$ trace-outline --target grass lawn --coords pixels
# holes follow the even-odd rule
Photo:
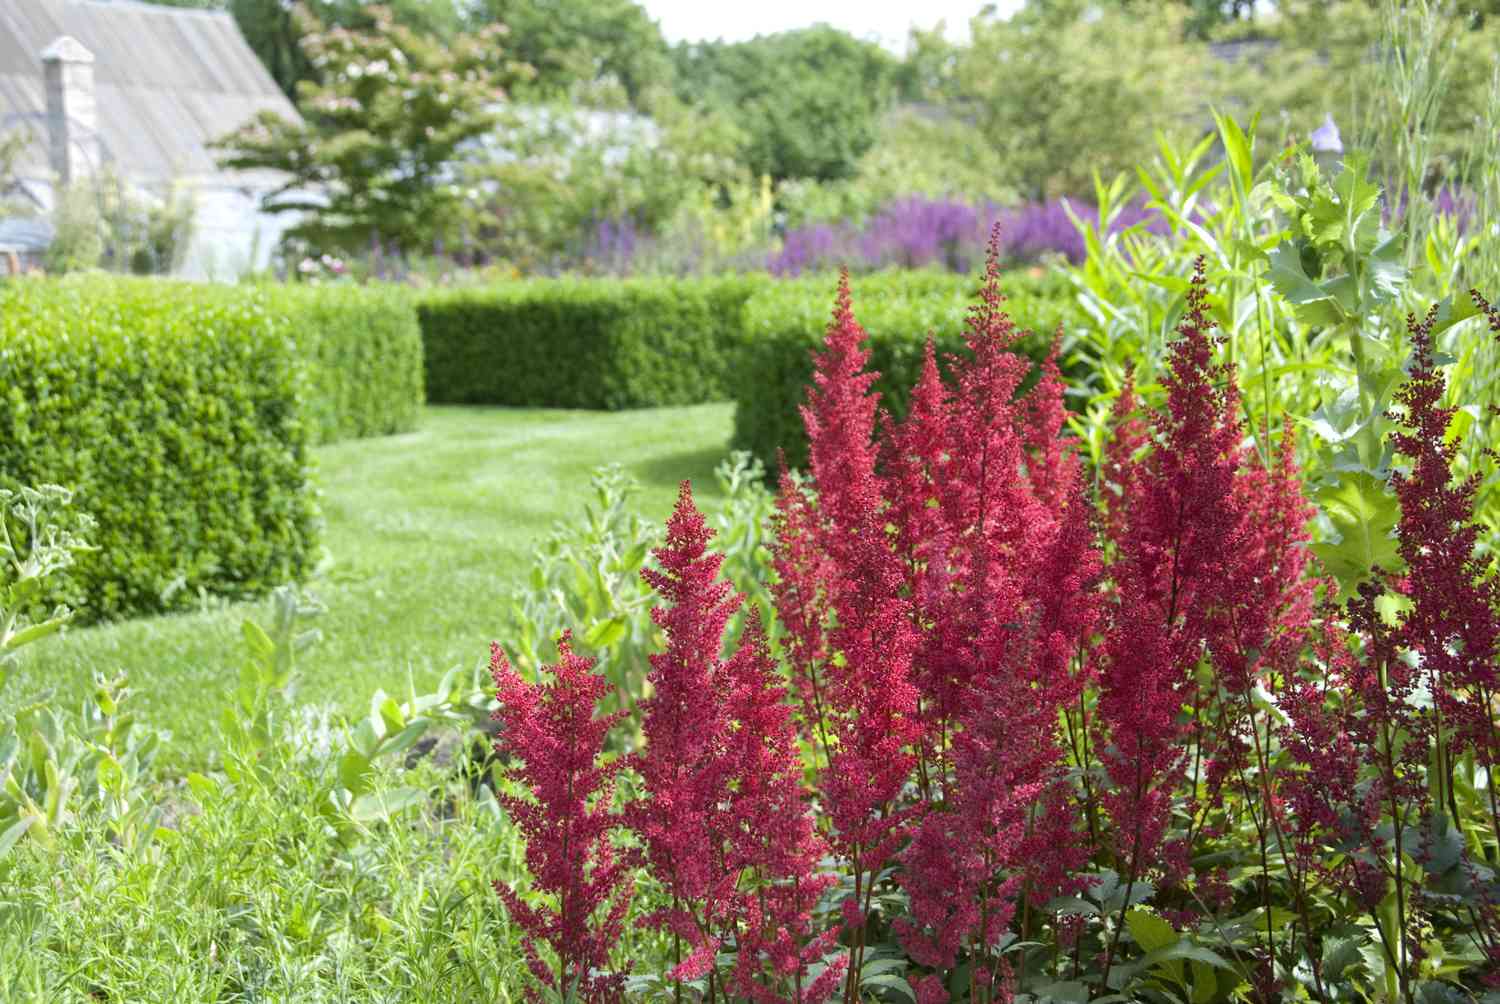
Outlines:
[[[506,597],[531,568],[531,548],[560,520],[580,519],[591,470],[618,461],[645,487],[636,501],[645,517],[665,521],[681,479],[690,477],[705,509],[722,502],[712,470],[727,453],[733,405],[719,404],[617,413],[436,407],[426,409],[419,432],[336,444],[316,451],[331,568],[310,589],[329,610],[316,621],[325,638],[300,657],[296,698],[350,712],[365,710],[376,687],[403,693],[409,670],[419,687],[434,681],[451,666],[487,660],[489,643],[501,629]],[[237,679],[241,659],[240,622],[266,616],[263,604],[210,602],[199,612],[75,630],[27,651],[5,696],[21,703],[51,691],[56,706],[75,709],[89,691],[93,673],[128,673],[134,711],[145,723],[172,732],[165,759],[178,768],[197,768],[212,759],[216,746],[216,722]]]

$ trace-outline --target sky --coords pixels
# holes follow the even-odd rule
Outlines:
[[[985,4],[985,0],[775,0],[642,0],[643,6],[660,25],[668,42],[723,39],[734,41],[825,22],[858,37],[878,41],[897,53],[904,52],[908,30],[913,24],[930,29],[938,20],[944,20],[949,38],[959,39],[967,36],[967,23]],[[1019,6],[1021,0],[998,0],[996,6],[1002,15]]]

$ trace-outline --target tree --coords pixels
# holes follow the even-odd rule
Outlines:
[[[1170,134],[1194,130],[1195,120],[1207,117],[1216,68],[1205,44],[1184,40],[1183,11],[1174,5],[1125,12],[1115,3],[1091,3],[1086,0],[1047,0],[1029,3],[1007,21],[985,14],[971,21],[972,44],[957,51],[946,71],[942,60],[928,56],[928,71],[947,78],[928,82],[972,119],[1007,167],[1010,182],[1026,197],[1042,199],[1058,195],[1092,193],[1092,172],[1108,177],[1151,159],[1157,128]]]
[[[566,95],[574,85],[613,80],[619,83],[631,105],[644,109],[653,90],[670,88],[673,69],[668,46],[657,24],[635,0],[480,0],[475,20],[505,24],[509,28],[513,55],[534,67],[537,75],[528,89],[547,99]]]
[[[673,51],[679,96],[684,102],[710,104],[731,114],[748,135],[744,158],[751,171],[780,180],[790,178],[838,179],[852,176],[857,161],[875,142],[880,116],[896,94],[899,63],[876,44],[859,40],[825,24],[806,29],[784,32],[737,43],[711,42],[678,45]]]
[[[300,46],[302,28],[291,5],[284,0],[146,0],[157,5],[196,9],[227,10],[232,14],[251,48],[288,97],[296,98],[298,82],[318,77],[315,69]],[[389,0],[389,7],[394,21],[424,34],[446,40],[457,34],[464,25],[464,17],[456,0]],[[375,23],[370,0],[302,0],[310,12],[325,25],[370,30]]]
[[[441,43],[397,22],[386,7],[364,8],[373,21],[369,31],[324,26],[304,7],[293,12],[300,23],[302,53],[322,71],[323,83],[303,79],[297,90],[302,122],[290,122],[271,112],[263,112],[244,127],[217,142],[223,167],[244,170],[269,169],[286,175],[286,182],[262,199],[264,212],[300,211],[308,215],[288,233],[320,247],[359,247],[373,238],[402,247],[418,247],[455,230],[465,199],[454,165],[463,147],[493,129],[506,86],[525,76],[527,67],[504,58],[498,43],[505,29],[497,25]]]

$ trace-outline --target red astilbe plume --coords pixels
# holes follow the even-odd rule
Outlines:
[[[869,391],[877,374],[864,370],[870,354],[861,346],[867,336],[853,316],[847,273],[841,276],[837,304],[802,412],[810,443],[810,458],[818,499],[816,540],[830,562],[829,603],[835,622],[829,641],[834,671],[829,674],[828,705],[833,750],[822,784],[835,849],[854,865],[857,895],[845,914],[859,926],[872,891],[864,879],[877,873],[901,843],[904,814],[894,807],[915,762],[913,751],[920,739],[916,691],[907,678],[915,641],[901,563],[887,542],[885,510],[873,436],[877,396]]]
[[[847,960],[840,959],[804,985],[807,970],[835,946],[836,929],[814,935],[812,915],[820,897],[837,879],[819,873],[819,861],[826,848],[816,832],[802,786],[803,767],[797,752],[797,732],[767,644],[758,610],[752,609],[741,647],[726,664],[728,714],[733,724],[725,755],[737,770],[727,809],[733,823],[729,852],[732,867],[746,869],[750,879],[738,902],[741,918],[734,981],[736,992],[760,1004],[815,1004],[831,998],[842,979]]]
[[[1215,344],[1205,309],[1205,282],[1200,258],[1188,298],[1188,308],[1169,351],[1166,407],[1153,417],[1154,447],[1138,461],[1121,460],[1124,485],[1112,566],[1113,612],[1105,640],[1098,713],[1105,731],[1099,744],[1110,783],[1103,801],[1116,828],[1116,858],[1130,884],[1140,878],[1160,854],[1175,792],[1184,776],[1189,732],[1179,716],[1180,708],[1195,701],[1194,673],[1213,634],[1222,629],[1223,610],[1234,601],[1224,582],[1245,516],[1234,495],[1242,458],[1233,373],[1213,362]]]
[[[1391,437],[1396,453],[1410,461],[1410,469],[1394,471],[1391,479],[1402,512],[1397,528],[1398,549],[1407,566],[1401,589],[1411,602],[1402,617],[1398,643],[1418,655],[1437,717],[1430,727],[1443,791],[1456,817],[1457,809],[1452,792],[1453,761],[1468,749],[1486,766],[1495,764],[1500,747],[1493,714],[1493,698],[1500,686],[1496,660],[1500,629],[1496,611],[1500,604],[1500,584],[1487,575],[1485,562],[1476,556],[1479,528],[1473,519],[1479,476],[1457,479],[1452,468],[1459,447],[1445,438],[1456,409],[1440,405],[1448,386],[1435,361],[1432,332],[1436,308],[1422,321],[1407,320],[1415,351],[1408,378],[1393,398],[1401,411],[1401,426]],[[1499,317],[1477,293],[1475,301],[1487,314],[1493,331]],[[1500,836],[1500,817],[1494,821]]]
[[[780,487],[772,520],[772,557],[775,580],[773,591],[777,614],[785,634],[783,641],[801,713],[798,718],[802,738],[822,751],[825,758],[831,753],[827,727],[829,598],[834,566],[820,545],[816,509],[807,489],[790,474],[782,457]]]
[[[694,505],[689,484],[684,482],[667,528],[667,542],[654,553],[661,570],[643,568],[642,575],[666,602],[651,614],[667,635],[667,651],[651,656],[653,695],[643,704],[646,746],[633,760],[642,777],[646,796],[630,809],[631,825],[644,842],[648,866],[674,903],[647,920],[687,941],[688,955],[670,974],[680,981],[708,976],[711,997],[721,983],[715,960],[719,945],[732,942],[738,950],[733,979],[739,992],[759,1001],[825,1001],[839,980],[838,970],[803,985],[807,967],[831,947],[832,931],[818,937],[811,932],[811,911],[830,880],[815,874],[821,851],[804,796],[794,726],[755,610],[740,648],[728,661],[721,658],[725,627],[744,598],[718,577],[722,556],[707,549],[713,534]]]
[[[1146,428],[1137,411],[1139,404],[1135,391],[1134,365],[1130,363],[1126,370],[1124,383],[1112,409],[1110,425],[1111,435],[1105,447],[1100,467],[1100,489],[1105,517],[1105,534],[1109,541],[1117,542],[1124,536],[1126,501],[1133,493],[1134,477],[1137,468],[1135,457],[1147,442]]]
[[[719,943],[717,933],[727,921],[738,878],[725,858],[728,820],[721,811],[721,797],[728,789],[734,767],[723,754],[729,728],[720,655],[724,630],[742,599],[717,575],[723,556],[706,551],[711,532],[692,503],[690,488],[685,481],[667,528],[666,543],[653,553],[662,570],[644,568],[640,574],[667,604],[651,609],[652,620],[666,632],[667,651],[650,656],[652,696],[643,703],[644,750],[632,759],[643,780],[645,798],[631,807],[630,822],[644,843],[649,867],[673,900],[673,907],[652,916],[649,922],[672,931],[689,944],[688,957],[672,972],[672,979],[698,979],[710,972]]]
[[[600,764],[607,733],[623,714],[595,718],[595,708],[610,689],[608,682],[592,672],[593,660],[573,654],[567,631],[558,643],[559,663],[542,669],[553,678],[546,686],[530,684],[515,673],[499,645],[492,645],[491,667],[500,706],[493,716],[502,724],[495,750],[520,760],[519,779],[531,793],[531,800],[501,795],[500,802],[526,838],[526,860],[535,888],[553,898],[557,904],[532,907],[515,891],[496,881],[495,888],[510,915],[524,931],[523,946],[530,972],[539,983],[562,994],[576,985],[583,1001],[593,1004],[611,1004],[624,1001],[624,975],[605,973],[611,949],[620,943],[633,889],[628,867],[610,844],[610,834],[622,824],[611,808],[615,778],[622,763]],[[539,945],[547,944],[559,961],[554,971],[542,957]],[[541,1000],[536,990],[528,990],[528,1000]]]
[[[1027,396],[1027,420],[1023,428],[1026,447],[1030,455],[1028,463],[1028,479],[1037,498],[1054,511],[1061,510],[1075,488],[1079,473],[1079,461],[1076,452],[1067,449],[1068,437],[1064,435],[1066,412],[1064,401],[1065,382],[1058,364],[1063,332],[1059,326],[1041,369],[1041,379]]]
[[[1001,969],[988,951],[1011,922],[1023,886],[1043,901],[1082,863],[1070,813],[1061,800],[1063,759],[1057,734],[1060,710],[1079,697],[1085,677],[1070,670],[1083,642],[1094,631],[1098,562],[1076,462],[1062,440],[1061,384],[1054,361],[1030,396],[1015,398],[1029,364],[1011,351],[1018,335],[1004,311],[993,245],[980,301],[970,313],[967,335],[971,358],[953,360],[956,388],[942,387],[931,349],[908,418],[889,432],[886,464],[897,550],[902,553],[923,636],[914,662],[928,728],[922,779],[933,800],[902,860],[911,913],[895,922],[897,934],[911,959],[934,969],[950,969],[964,950],[974,954],[975,988],[988,988]]]

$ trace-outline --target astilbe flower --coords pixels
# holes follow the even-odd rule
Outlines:
[[[1440,405],[1448,387],[1435,362],[1431,331],[1435,313],[1421,322],[1409,318],[1415,356],[1407,380],[1394,397],[1402,412],[1401,427],[1391,437],[1396,453],[1410,460],[1410,469],[1391,474],[1401,513],[1397,528],[1398,548],[1407,568],[1402,591],[1412,600],[1401,621],[1399,644],[1417,654],[1439,719],[1432,724],[1444,787],[1451,799],[1453,760],[1470,749],[1484,765],[1495,764],[1500,748],[1492,711],[1492,698],[1500,684],[1496,663],[1500,627],[1496,613],[1500,591],[1475,553],[1479,531],[1473,517],[1479,476],[1457,479],[1452,468],[1458,446],[1445,438],[1456,409]],[[1476,301],[1494,326],[1497,314],[1476,293]]]
[[[953,361],[954,388],[941,383],[931,347],[906,421],[889,429],[886,464],[895,546],[903,558],[922,640],[913,661],[927,725],[921,780],[932,805],[902,858],[911,915],[898,921],[896,930],[912,960],[937,969],[953,967],[960,950],[978,945],[982,955],[1012,920],[1017,892],[1029,880],[1040,900],[1080,863],[1070,815],[1058,800],[1062,757],[1057,735],[1059,710],[1080,696],[1085,678],[1069,666],[1093,628],[1098,561],[1076,461],[1060,447],[1062,383],[1051,358],[1038,385],[1023,399],[1015,396],[1029,364],[1010,350],[1019,336],[1003,309],[999,283],[998,236],[992,240],[985,282],[968,322],[969,358]]]
[[[1109,426],[1111,434],[1106,444],[1100,466],[1100,494],[1105,521],[1104,528],[1106,542],[1118,541],[1124,537],[1127,501],[1134,493],[1134,480],[1137,469],[1137,456],[1148,441],[1146,428],[1137,411],[1139,404],[1135,391],[1134,365],[1129,363],[1126,370],[1124,383],[1112,409]]]
[[[667,651],[651,656],[653,695],[643,704],[646,748],[632,759],[643,780],[644,798],[629,808],[630,824],[643,841],[648,866],[673,901],[647,920],[687,941],[688,953],[670,975],[677,980],[711,977],[710,987],[717,985],[716,954],[721,944],[734,943],[738,957],[733,977],[737,992],[758,1001],[822,1001],[831,994],[841,974],[834,968],[803,986],[806,969],[831,945],[832,931],[816,938],[811,931],[811,911],[830,880],[815,874],[821,850],[803,794],[795,730],[755,611],[741,646],[727,661],[721,657],[725,627],[744,598],[718,577],[723,556],[707,550],[713,534],[694,505],[689,484],[684,482],[667,528],[667,542],[653,553],[661,569],[642,569],[642,575],[667,603],[651,612],[667,638]]]
[[[779,490],[772,519],[772,563],[776,584],[773,594],[797,701],[801,711],[798,721],[803,739],[821,749],[825,757],[830,753],[825,710],[829,653],[827,635],[830,626],[829,589],[834,573],[830,560],[818,543],[816,507],[806,488],[791,475],[782,456]]]
[[[830,578],[818,587],[826,592],[834,623],[829,639],[830,655],[826,709],[832,749],[822,786],[835,849],[854,865],[858,897],[867,902],[871,891],[862,878],[879,870],[900,844],[905,814],[893,808],[914,763],[913,749],[920,738],[916,693],[907,676],[916,639],[900,561],[887,542],[885,512],[873,438],[877,397],[869,389],[878,374],[864,370],[870,353],[861,346],[867,336],[854,318],[846,272],[840,280],[837,304],[802,412],[810,443],[810,461],[818,499],[813,538],[827,557]],[[856,924],[863,922],[864,901],[847,906],[846,917]],[[793,584],[785,581],[778,588],[783,592]]]
[[[1140,877],[1148,862],[1158,861],[1175,791],[1184,777],[1189,725],[1181,720],[1179,709],[1195,700],[1194,670],[1213,641],[1224,632],[1226,613],[1237,601],[1226,578],[1243,534],[1246,513],[1236,497],[1237,478],[1243,463],[1233,373],[1213,362],[1215,344],[1205,309],[1205,283],[1201,258],[1189,293],[1188,308],[1169,351],[1166,408],[1153,416],[1154,447],[1138,461],[1118,460],[1126,468],[1119,513],[1108,521],[1114,547],[1112,613],[1105,640],[1100,680],[1099,718],[1105,732],[1099,744],[1111,784],[1103,800],[1117,831],[1115,853],[1130,881]]]
[[[1380,568],[1345,605],[1343,626],[1326,624],[1311,661],[1282,698],[1289,718],[1281,738],[1296,768],[1295,780],[1285,785],[1299,860],[1312,869],[1321,848],[1335,842],[1363,848],[1367,853],[1342,856],[1324,873],[1368,914],[1383,909],[1393,889],[1398,922],[1395,941],[1381,943],[1406,992],[1419,950],[1421,900],[1414,885],[1421,877],[1401,868],[1402,855],[1422,857],[1423,821],[1434,811],[1456,811],[1451,773],[1456,756],[1470,750],[1479,764],[1494,765],[1497,747],[1491,707],[1495,686],[1500,589],[1476,555],[1475,479],[1456,479],[1452,466],[1457,448],[1446,437],[1455,410],[1440,405],[1447,389],[1433,352],[1434,311],[1421,320],[1407,319],[1414,353],[1407,380],[1394,396],[1400,425],[1391,438],[1396,453],[1411,463],[1391,476],[1400,511],[1395,535],[1406,570],[1399,578]],[[1500,331],[1500,317],[1475,293],[1493,331]],[[1381,611],[1381,600],[1402,600],[1394,620]],[[1483,907],[1481,924],[1494,932],[1493,908]],[[1492,802],[1492,822],[1500,831],[1500,814]],[[1332,623],[1335,612],[1329,604],[1324,619]],[[1433,805],[1433,788],[1445,796]]]
[[[500,705],[493,716],[502,724],[495,750],[521,761],[518,777],[531,794],[530,800],[501,795],[500,802],[526,839],[526,860],[535,889],[555,899],[557,905],[531,906],[518,892],[496,881],[495,888],[510,915],[525,933],[523,947],[531,973],[539,983],[560,993],[576,985],[584,1002],[623,1002],[623,974],[605,972],[611,950],[620,942],[633,888],[629,864],[611,845],[610,835],[621,823],[611,808],[615,777],[622,763],[600,763],[606,736],[623,715],[595,717],[595,708],[611,687],[592,671],[594,661],[574,654],[566,631],[558,643],[559,663],[542,669],[553,678],[546,686],[523,681],[498,645],[492,645],[491,669]],[[542,957],[540,944],[548,945],[559,961],[554,971]],[[528,1000],[542,999],[531,989]]]

